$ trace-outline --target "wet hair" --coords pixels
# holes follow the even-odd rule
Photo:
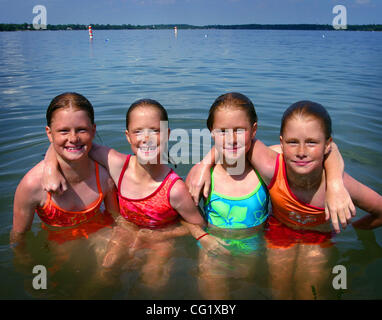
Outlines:
[[[136,109],[136,108],[145,106],[150,107],[152,107],[158,110],[160,114],[160,120],[163,121],[168,121],[168,115],[166,110],[158,101],[151,99],[140,99],[131,104],[126,114],[126,128],[128,131],[128,127],[131,113]]]
[[[320,104],[310,101],[304,100],[306,101],[299,101],[291,105],[284,113],[282,117],[280,131],[280,136],[283,136],[283,133],[285,125],[288,120],[293,117],[313,117],[320,121],[322,125],[326,139],[330,139],[332,132],[332,124],[330,116],[326,109]]]
[[[92,105],[85,97],[80,94],[73,92],[67,92],[59,95],[54,98],[50,103],[46,112],[46,116],[47,124],[50,127],[53,115],[56,110],[63,108],[73,108],[84,111],[87,113],[92,124],[94,124],[94,110]]]
[[[247,114],[248,119],[251,125],[257,122],[258,118],[253,104],[249,98],[244,95],[240,93],[235,92],[231,92],[219,96],[214,102],[210,108],[208,117],[207,122],[207,126],[210,131],[212,130],[214,121],[215,112],[219,109],[224,107],[227,108],[236,108],[245,111]]]

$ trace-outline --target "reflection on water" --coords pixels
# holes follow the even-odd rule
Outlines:
[[[45,265],[48,270],[48,290],[39,292],[32,288],[33,272],[15,263],[12,251],[9,247],[9,234],[12,224],[12,204],[14,192],[19,181],[25,173],[42,159],[48,144],[45,132],[45,111],[51,99],[63,91],[76,91],[86,96],[94,105],[98,136],[96,140],[125,153],[131,152],[124,136],[124,119],[127,108],[135,100],[146,97],[158,100],[168,109],[171,129],[204,129],[209,107],[217,96],[228,91],[241,91],[253,100],[259,117],[257,136],[268,144],[277,144],[279,124],[283,110],[293,102],[304,99],[316,101],[326,106],[332,116],[334,137],[343,155],[347,172],[362,182],[382,194],[381,153],[382,61],[382,34],[377,32],[326,32],[304,31],[209,30],[207,38],[205,30],[184,30],[175,38],[172,30],[152,31],[104,31],[95,32],[93,41],[89,43],[87,31],[7,32],[0,33],[0,272],[1,279],[0,298],[43,299],[65,299],[87,297],[113,299],[201,299],[198,284],[198,262],[199,248],[190,236],[176,239],[174,253],[169,262],[172,269],[167,284],[158,291],[149,290],[143,283],[139,268],[131,268],[120,273],[116,282],[106,286],[96,278],[101,251],[95,252],[91,239],[74,241],[73,248],[55,252],[36,216],[27,242],[36,264]],[[335,238],[335,252],[329,261],[329,271],[338,263],[347,267],[348,289],[340,294],[332,289],[329,293],[333,299],[382,299],[382,286],[380,272],[382,265],[382,230],[356,232],[351,226]],[[271,299],[269,268],[266,257],[262,256],[256,264],[253,275],[241,278],[233,277],[229,285],[230,296],[234,299]],[[192,164],[181,164],[174,170],[184,178]]]

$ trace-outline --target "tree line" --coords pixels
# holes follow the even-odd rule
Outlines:
[[[234,25],[215,25],[197,26],[185,24],[171,24],[149,25],[138,25],[124,24],[120,25],[100,24],[91,24],[93,30],[131,30],[148,29],[153,30],[172,29],[176,26],[179,29],[225,29],[238,30],[236,29],[247,30],[334,30],[333,25],[311,24],[256,24]],[[34,31],[33,24],[24,23],[22,24],[10,24],[2,23],[0,26],[0,31],[28,31],[26,30]],[[84,30],[88,29],[88,25],[80,24],[62,24],[56,25],[48,24],[46,30]],[[382,25],[369,24],[371,25],[347,25],[347,31],[382,31]]]

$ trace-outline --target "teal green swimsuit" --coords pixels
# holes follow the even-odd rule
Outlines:
[[[211,169],[211,192],[204,206],[205,215],[208,223],[217,227],[227,229],[245,229],[260,225],[267,219],[268,215],[269,194],[267,189],[259,174],[255,171],[259,179],[259,183],[251,193],[244,196],[238,197],[227,196],[216,192],[214,189],[213,169]],[[257,232],[253,236],[243,239],[222,239],[231,245],[227,249],[232,249],[237,252],[249,254],[259,247],[259,236]]]

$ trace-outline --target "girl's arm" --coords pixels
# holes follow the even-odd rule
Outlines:
[[[106,146],[93,143],[91,149],[89,153],[90,158],[99,163],[107,169],[109,173],[115,184],[117,184],[119,179],[120,174],[127,157],[127,155],[121,153],[113,149]]]
[[[41,201],[41,197],[42,189],[39,177],[35,176],[35,168],[26,174],[17,187],[14,198],[13,215],[13,225],[10,234],[10,243],[15,253],[15,257],[18,261],[20,263],[24,265],[29,265],[31,262],[31,256],[27,249],[25,239],[26,234],[30,229],[33,221],[35,210]]]
[[[209,234],[203,230],[203,228],[198,225],[192,224],[187,222],[182,219],[181,222],[189,231],[194,238],[199,241],[203,249],[204,249],[209,253],[213,255],[231,255],[230,251],[223,246],[228,246],[228,244],[222,240]]]
[[[257,170],[267,186],[272,179],[275,172],[276,158],[277,160],[278,152],[279,150],[281,153],[281,148],[277,148],[276,146],[268,147],[260,140],[255,138],[249,151],[247,157],[253,167]]]
[[[339,221],[344,229],[349,222],[352,216],[355,216],[355,208],[347,189],[345,187],[343,179],[344,163],[341,155],[336,144],[332,141],[331,146],[331,151],[324,162],[326,181],[326,187],[325,212],[327,221],[330,217],[334,229],[337,233],[340,232]]]
[[[119,175],[127,156],[111,148],[102,145],[98,145],[93,143],[92,147],[88,155],[95,161],[99,163],[107,169],[114,182],[118,182]],[[50,146],[47,151],[44,161],[44,171],[42,183],[45,190],[49,192],[56,192],[61,193],[67,190],[67,183],[60,171],[58,162],[52,146]]]
[[[273,145],[268,147],[278,153],[282,153],[282,150],[280,144],[276,144],[278,145]]]
[[[115,219],[120,215],[119,206],[117,195],[117,190],[114,183],[110,177],[108,180],[108,186],[109,188],[105,195],[104,202],[106,211],[108,211],[113,217]]]
[[[216,150],[214,145],[204,158],[198,163],[192,167],[187,176],[185,182],[191,195],[194,202],[195,206],[199,206],[200,197],[203,189],[203,197],[208,198],[211,182],[210,169],[214,166],[215,162],[215,157],[217,160]]]
[[[370,188],[361,183],[346,173],[344,173],[344,182],[345,186],[349,192],[352,199],[357,207],[369,213],[369,214],[356,221],[352,224],[355,228],[362,229],[373,229],[382,226],[382,196]]]
[[[196,239],[207,233],[203,230],[203,226],[206,224],[201,214],[199,206],[195,206],[185,184],[182,180],[178,180],[174,185],[171,190],[170,195],[170,202],[174,209],[177,210],[182,217],[181,222],[189,231],[194,238]],[[225,248],[221,245],[227,245],[225,242],[208,234],[200,238],[200,242],[203,248],[204,248],[209,252],[213,254],[230,254],[230,252]]]
[[[190,194],[184,182],[179,179],[174,184],[171,189],[170,194],[170,203],[173,208],[178,212],[185,221],[192,224],[196,224],[200,226],[204,226],[205,222],[200,213],[198,209],[193,202]]]
[[[61,194],[63,193],[68,189],[66,180],[62,174],[56,157],[56,154],[51,144],[45,155],[43,168],[42,185],[44,190],[51,193],[56,193]]]
[[[149,242],[158,241],[164,241],[178,237],[182,237],[185,236],[190,233],[189,228],[184,224],[184,220],[181,218],[181,223],[170,230],[164,230],[166,231],[158,230],[154,230],[143,228],[140,229],[137,234],[137,240],[140,241],[151,241]]]
[[[171,238],[183,236],[189,233],[189,226],[196,225],[200,228],[200,226],[203,226],[205,222],[195,206],[187,189],[183,181],[179,180],[175,182],[170,191],[170,203],[173,208],[180,214],[182,224],[168,231],[163,232],[159,231],[155,231],[143,228],[138,233],[138,237],[142,240],[146,239],[151,240],[162,241]],[[182,220],[186,220],[183,224]]]
[[[122,162],[121,169],[126,158],[126,155],[122,154],[115,150],[106,146],[93,143],[89,155],[93,160],[99,163],[103,166],[108,170],[110,174],[115,171],[116,166],[119,166]]]
[[[42,188],[40,183],[41,179],[36,171],[41,171],[41,167],[42,163],[40,162],[37,166],[27,173],[20,182],[16,190],[14,198],[13,215],[13,227],[11,233],[15,236],[23,234],[30,230],[33,220],[36,207],[40,204],[42,196]]]

